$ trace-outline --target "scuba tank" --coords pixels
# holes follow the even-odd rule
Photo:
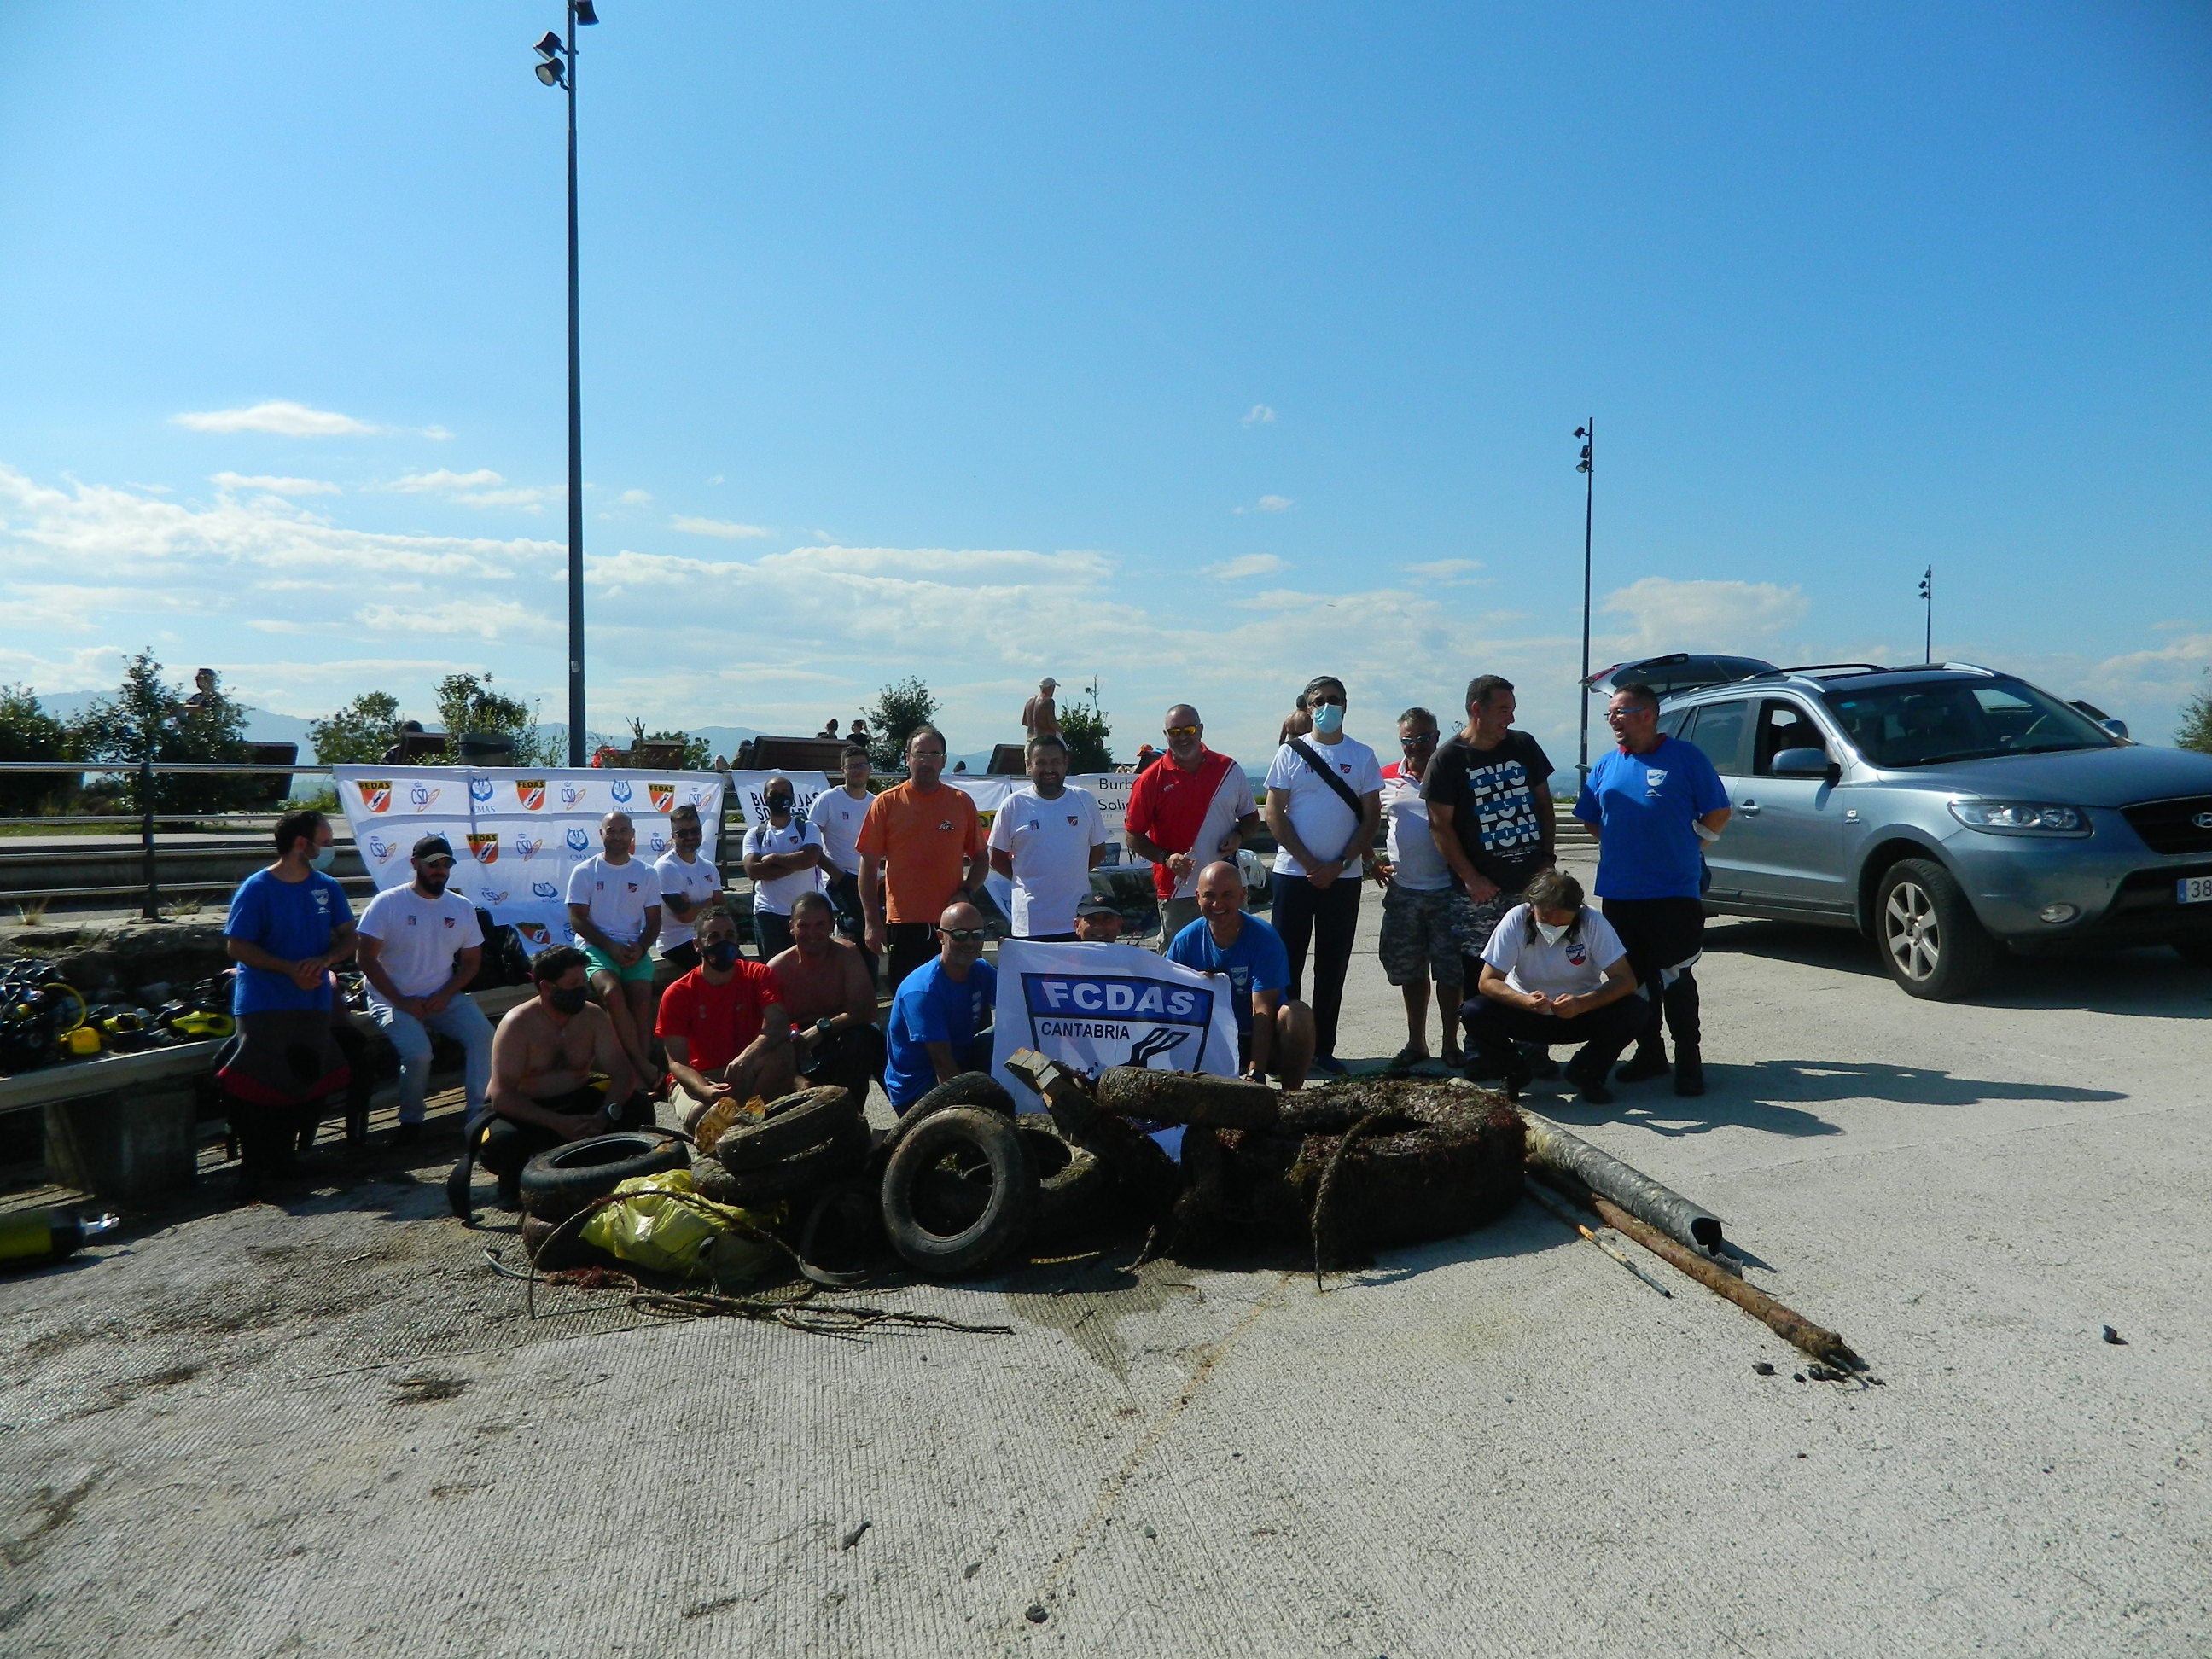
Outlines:
[[[49,1265],[72,1255],[84,1244],[116,1230],[120,1219],[111,1212],[90,1219],[58,1208],[40,1208],[0,1216],[0,1268]]]

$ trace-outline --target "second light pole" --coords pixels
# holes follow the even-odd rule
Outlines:
[[[566,39],[550,31],[537,43],[537,76],[544,85],[563,87],[567,95],[568,448],[568,500],[569,538],[568,569],[568,758],[570,767],[582,767],[586,761],[583,528],[576,120],[575,28],[598,23],[593,0],[568,0]]]
[[[1580,708],[1578,762],[1578,780],[1586,781],[1588,772],[1592,578],[1592,532],[1594,502],[1594,462],[1595,419],[1591,416],[1572,434],[1583,442],[1577,469],[1586,477],[1584,564],[1583,568],[1581,678],[1578,684]]]

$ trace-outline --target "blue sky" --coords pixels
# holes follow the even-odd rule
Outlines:
[[[2188,4],[1812,7],[704,7],[610,0],[582,44],[586,450],[592,718],[810,731],[911,671],[940,690],[956,749],[1007,738],[1029,684],[1099,678],[1125,752],[1171,700],[1197,701],[1218,744],[1257,762],[1297,684],[1324,669],[1351,683],[1353,732],[1377,741],[1408,702],[1446,708],[1477,671],[1516,678],[1528,726],[1571,759],[1583,512],[1571,428],[1598,416],[1596,655],[1716,647],[1794,659],[1919,657],[1918,573],[1937,565],[1936,652],[2015,668],[2163,735],[2212,656],[2205,503],[2212,495],[2212,18]],[[11,7],[0,83],[0,678],[58,693],[112,684],[121,652],[149,644],[179,673],[211,663],[247,701],[305,715],[380,687],[422,713],[435,678],[466,667],[562,708],[565,446],[561,99],[532,78],[530,46],[558,6],[119,5]]]

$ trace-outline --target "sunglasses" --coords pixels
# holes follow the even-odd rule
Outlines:
[[[988,939],[988,930],[983,928],[966,929],[949,929],[939,928],[939,933],[941,937],[957,942],[966,943],[981,941]]]
[[[1183,738],[1197,736],[1202,729],[1200,725],[1191,724],[1164,728],[1164,734],[1170,739]]]
[[[1402,737],[1399,740],[1402,749],[1410,750],[1435,746],[1437,740],[1436,733],[1425,733],[1419,735]]]
[[[690,839],[695,840],[702,839],[703,833],[702,828],[678,826],[674,830],[675,837],[679,840]]]

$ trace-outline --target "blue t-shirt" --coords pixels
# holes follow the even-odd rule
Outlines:
[[[1599,897],[1617,899],[1698,898],[1701,891],[1702,860],[1693,821],[1729,803],[1717,770],[1701,750],[1678,738],[1662,738],[1656,749],[1638,756],[1617,749],[1592,765],[1572,812],[1577,819],[1599,826],[1601,839],[1595,890]]]
[[[886,1093],[893,1107],[903,1110],[938,1082],[935,1069],[925,1044],[933,1042],[948,1042],[957,1053],[972,1042],[995,1004],[996,969],[979,960],[969,968],[965,981],[957,981],[945,973],[940,956],[912,972],[902,981],[893,1000],[887,1025],[887,1060],[884,1078]]]
[[[1231,1001],[1241,1038],[1248,1042],[1254,1024],[1251,993],[1286,990],[1290,978],[1287,952],[1279,935],[1269,924],[1248,912],[1243,914],[1243,928],[1234,944],[1224,951],[1216,944],[1203,916],[1178,932],[1165,953],[1166,960],[1200,972],[1228,974],[1233,985]]]
[[[343,886],[330,876],[312,871],[302,883],[286,883],[265,868],[248,878],[234,894],[224,929],[225,936],[255,945],[280,958],[295,961],[326,953],[336,929],[354,921]],[[331,1006],[328,981],[310,990],[301,990],[286,975],[240,965],[236,972],[234,1012],[238,1014],[289,1010],[325,1010]]]

